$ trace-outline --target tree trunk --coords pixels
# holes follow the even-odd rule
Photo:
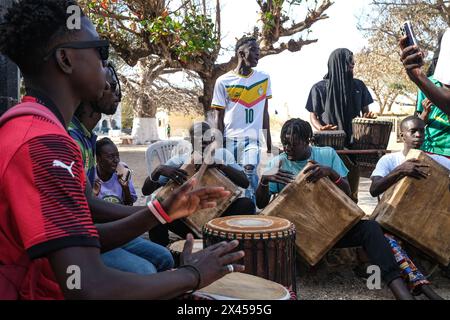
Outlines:
[[[213,98],[214,88],[216,81],[218,77],[212,77],[202,76],[201,74],[201,78],[203,85],[203,96],[199,97],[199,102],[202,104],[205,117],[205,120],[211,123],[212,125],[214,122],[214,113],[212,109],[211,108]]]
[[[132,135],[134,144],[140,145],[153,142],[159,140],[158,131],[158,123],[156,117],[156,106],[152,102],[148,96],[144,94],[139,97],[137,101],[137,105],[135,109],[135,116],[133,120],[133,124]]]

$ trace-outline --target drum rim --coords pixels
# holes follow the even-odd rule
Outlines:
[[[232,277],[239,276],[237,277],[243,276],[244,278],[248,278],[248,280],[254,280],[255,277],[262,283],[269,283],[277,287],[286,293],[281,299],[274,299],[278,301],[289,300],[291,299],[291,295],[288,289],[281,284],[261,277],[249,274],[235,272],[237,273],[232,273],[225,276],[216,281],[226,280],[226,277]],[[208,298],[216,298],[219,300],[243,300],[243,299],[235,298],[205,292],[201,291],[206,288],[202,288],[195,292],[198,296]],[[214,285],[212,282],[207,288]],[[254,298],[250,299],[245,299],[246,300],[254,300]]]
[[[229,234],[271,234],[289,232],[292,228],[296,229],[292,222],[286,219],[278,217],[270,216],[257,216],[243,215],[241,216],[235,216],[225,217],[213,219],[205,224],[204,230],[210,230],[214,232],[217,232]],[[275,228],[267,227],[262,227],[258,229],[250,230],[245,230],[246,226],[241,228],[236,226],[224,226],[215,224],[215,222],[220,221],[225,222],[231,220],[237,220],[239,219],[257,220],[256,219],[277,221],[283,223],[283,225]],[[252,228],[251,226],[246,228]]]
[[[315,131],[313,134],[313,136],[320,135],[320,134],[329,135],[333,135],[334,132],[334,135],[340,137],[344,136],[346,137],[347,135],[344,130],[325,130],[323,131]]]
[[[386,120],[369,119],[365,118],[356,118],[352,120],[352,123],[357,124],[362,123],[379,124],[386,124],[393,125],[393,122]]]

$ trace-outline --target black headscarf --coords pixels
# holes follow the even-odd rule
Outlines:
[[[344,130],[347,134],[347,144],[350,140],[352,135],[352,121],[359,113],[359,112],[354,105],[353,98],[353,73],[349,71],[348,67],[353,57],[353,53],[347,49],[336,49],[330,56],[328,63],[328,74],[323,78],[327,80],[327,96],[324,111],[327,115],[329,123],[339,126],[339,130]]]

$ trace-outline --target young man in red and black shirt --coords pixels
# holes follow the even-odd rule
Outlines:
[[[81,298],[119,299],[162,299],[175,297],[188,290],[207,285],[229,272],[243,270],[242,266],[232,264],[243,257],[243,252],[228,253],[237,246],[236,242],[216,246],[197,254],[191,254],[192,242],[189,238],[185,256],[185,266],[177,270],[146,276],[125,273],[105,267],[100,260],[100,250],[105,251],[119,246],[160,223],[162,216],[152,215],[149,209],[143,209],[117,221],[94,226],[86,196],[86,182],[79,148],[66,132],[66,128],[81,101],[95,101],[101,97],[103,90],[109,86],[105,79],[104,62],[107,58],[108,43],[100,40],[91,22],[82,15],[80,30],[67,30],[68,7],[77,3],[69,0],[23,0],[14,4],[5,17],[5,23],[0,26],[0,51],[18,65],[24,77],[27,94],[22,103],[8,111],[0,120],[0,149],[2,153],[0,162],[0,298],[42,299]],[[199,208],[213,206],[215,199],[229,195],[222,188],[212,188],[189,192],[196,182],[184,185],[178,193],[162,202],[161,210],[167,212],[166,220],[177,219],[191,214]],[[72,289],[67,284],[73,265],[79,270],[81,285]]]

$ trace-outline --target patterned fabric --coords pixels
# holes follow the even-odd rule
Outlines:
[[[409,287],[412,291],[423,285],[429,285],[430,283],[425,277],[417,268],[403,249],[396,238],[389,234],[384,234],[389,243],[391,247],[396,260],[401,270],[402,277],[407,283]]]

